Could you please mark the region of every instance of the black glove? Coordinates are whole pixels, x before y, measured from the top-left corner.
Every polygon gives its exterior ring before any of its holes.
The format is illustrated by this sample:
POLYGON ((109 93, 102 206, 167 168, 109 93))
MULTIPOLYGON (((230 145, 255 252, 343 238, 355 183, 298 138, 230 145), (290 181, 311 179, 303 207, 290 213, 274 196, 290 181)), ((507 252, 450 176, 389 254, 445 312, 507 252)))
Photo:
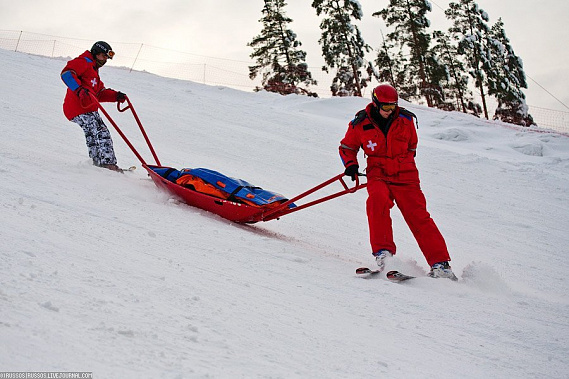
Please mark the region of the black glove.
POLYGON ((351 177, 352 181, 355 181, 358 174, 359 166, 358 164, 353 164, 345 168, 344 174, 351 177))
POLYGON ((123 103, 126 99, 126 94, 119 91, 118 93, 117 91, 116 101, 120 103, 123 103))

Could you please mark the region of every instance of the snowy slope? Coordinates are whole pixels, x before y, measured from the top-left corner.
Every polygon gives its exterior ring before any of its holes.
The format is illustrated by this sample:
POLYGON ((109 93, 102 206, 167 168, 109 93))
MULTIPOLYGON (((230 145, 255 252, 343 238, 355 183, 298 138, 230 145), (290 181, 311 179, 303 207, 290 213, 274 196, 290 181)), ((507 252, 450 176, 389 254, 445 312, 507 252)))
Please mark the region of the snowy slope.
MULTIPOLYGON (((447 241, 460 282, 422 278, 401 285, 381 279, 365 280, 354 275, 355 267, 373 264, 369 249, 363 190, 273 221, 252 225, 238 225, 180 203, 158 190, 141 169, 122 175, 90 166, 81 129, 64 118, 61 107, 65 88, 58 75, 65 62, 0 50, 0 223, 0 371, 92 371, 97 378, 268 378, 396 378, 569 378, 569 234, 569 138, 558 134, 529 131, 464 115, 407 105, 419 118, 418 164, 430 211, 447 241)), ((291 197, 343 171, 336 150, 354 113, 366 105, 367 99, 347 98, 323 99, 235 91, 106 67, 100 72, 106 85, 129 94, 163 164, 178 167, 208 167, 245 180, 291 197)), ((399 253, 388 265, 417 275, 429 268, 397 210, 392 213, 399 253)), ((106 108, 151 162, 132 117, 110 105, 106 108)), ((120 165, 127 166, 139 163, 118 135, 113 135, 120 165)))

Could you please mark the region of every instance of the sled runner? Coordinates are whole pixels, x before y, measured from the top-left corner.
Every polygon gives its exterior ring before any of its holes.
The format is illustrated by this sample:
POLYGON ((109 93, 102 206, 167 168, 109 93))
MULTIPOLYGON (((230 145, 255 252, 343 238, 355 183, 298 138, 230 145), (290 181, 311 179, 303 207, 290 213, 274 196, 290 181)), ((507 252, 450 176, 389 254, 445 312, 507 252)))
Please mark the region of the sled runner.
POLYGON ((128 97, 126 97, 127 104, 123 109, 119 102, 116 107, 119 112, 131 111, 154 159, 156 164, 151 165, 146 162, 119 127, 93 95, 92 100, 98 104, 99 108, 141 163, 157 187, 173 195, 186 204, 211 212, 231 221, 239 223, 252 223, 277 219, 284 215, 295 212, 300 210, 364 188, 368 183, 360 183, 358 176, 353 187, 349 187, 345 181, 342 173, 290 199, 286 199, 283 195, 254 186, 246 181, 229 177, 213 170, 201 168, 185 168, 180 170, 162 165, 128 97), (344 189, 339 191, 299 205, 296 202, 336 182, 340 183, 344 189))

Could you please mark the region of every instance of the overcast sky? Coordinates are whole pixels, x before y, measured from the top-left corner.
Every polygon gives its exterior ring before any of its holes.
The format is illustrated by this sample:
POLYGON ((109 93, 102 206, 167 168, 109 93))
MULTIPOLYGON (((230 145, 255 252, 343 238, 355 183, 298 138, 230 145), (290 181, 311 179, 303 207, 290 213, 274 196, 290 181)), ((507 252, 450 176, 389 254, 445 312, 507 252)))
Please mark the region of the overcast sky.
MULTIPOLYGON (((247 61, 252 50, 246 45, 261 29, 260 20, 263 0, 102 0, 88 1, 66 0, 0 0, 0 28, 6 30, 18 30, 79 39, 142 43, 207 56, 247 61)), ((507 34, 515 51, 523 60, 529 88, 525 91, 529 105, 565 111, 569 110, 538 86, 533 79, 569 107, 569 27, 566 23, 569 16, 569 0, 478 0, 478 5, 489 14, 491 26, 502 16, 507 34)), ((288 0, 287 15, 294 20, 289 26, 297 35, 307 53, 307 64, 312 67, 320 67, 323 62, 318 41, 320 37, 319 20, 311 6, 312 0, 288 0)), ((366 42, 374 48, 379 46, 381 39, 381 31, 388 32, 383 21, 370 15, 374 12, 380 10, 388 4, 388 0, 359 0, 364 12, 364 19, 357 23, 366 42)), ((431 1, 433 10, 428 15, 434 29, 447 30, 449 23, 444 16, 449 0, 431 1)))

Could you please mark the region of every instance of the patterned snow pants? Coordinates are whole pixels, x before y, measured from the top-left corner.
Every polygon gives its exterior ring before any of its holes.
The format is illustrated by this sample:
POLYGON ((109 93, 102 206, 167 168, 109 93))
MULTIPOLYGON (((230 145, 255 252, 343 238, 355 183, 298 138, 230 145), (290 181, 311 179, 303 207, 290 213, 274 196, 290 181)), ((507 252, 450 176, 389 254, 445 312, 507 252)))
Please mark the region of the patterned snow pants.
POLYGON ((72 119, 71 121, 76 123, 83 129, 85 136, 88 149, 89 157, 92 158, 94 165, 98 166, 112 164, 116 164, 117 162, 110 133, 98 112, 90 112, 88 113, 82 114, 72 119))

